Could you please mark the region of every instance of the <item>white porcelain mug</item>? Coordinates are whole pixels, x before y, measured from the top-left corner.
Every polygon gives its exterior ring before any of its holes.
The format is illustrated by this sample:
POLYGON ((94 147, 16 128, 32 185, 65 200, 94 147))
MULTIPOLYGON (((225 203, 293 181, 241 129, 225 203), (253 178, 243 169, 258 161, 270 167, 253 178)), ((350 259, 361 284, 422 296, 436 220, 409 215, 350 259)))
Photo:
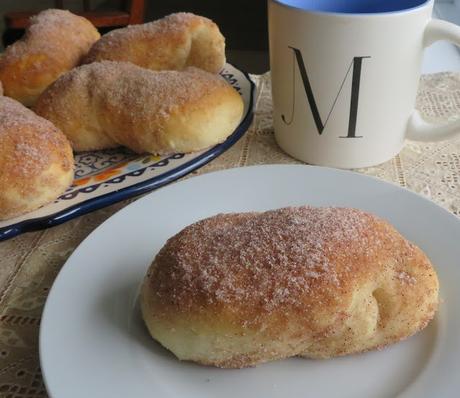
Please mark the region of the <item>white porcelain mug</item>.
POLYGON ((460 121, 438 126, 424 122, 414 109, 424 47, 438 40, 448 40, 460 46, 460 27, 450 23, 431 19, 434 0, 268 0, 270 54, 275 136, 280 147, 290 155, 307 163, 344 168, 368 167, 389 160, 402 149, 405 138, 424 141, 444 140, 460 133, 460 121))

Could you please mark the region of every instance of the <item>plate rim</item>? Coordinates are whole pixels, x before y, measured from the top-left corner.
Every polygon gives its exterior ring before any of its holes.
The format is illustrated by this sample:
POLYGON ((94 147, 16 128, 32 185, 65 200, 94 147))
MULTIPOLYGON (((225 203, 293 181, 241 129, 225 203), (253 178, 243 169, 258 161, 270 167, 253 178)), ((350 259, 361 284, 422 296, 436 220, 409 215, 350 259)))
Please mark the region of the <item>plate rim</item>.
MULTIPOLYGON (((373 181, 377 183, 390 186, 428 204, 434 207, 450 220, 450 222, 454 222, 460 227, 460 218, 445 208, 421 194, 401 186, 394 182, 387 181, 377 177, 360 173, 352 170, 348 170, 304 164, 266 164, 260 165, 243 166, 214 171, 193 177, 194 178, 206 178, 215 174, 236 173, 246 169, 279 168, 315 169, 323 171, 327 173, 334 173, 344 175, 353 175, 361 179, 373 181)), ((119 213, 127 211, 129 207, 135 203, 130 203, 129 205, 119 210, 103 222, 84 239, 77 247, 64 264, 55 279, 49 291, 42 314, 39 331, 39 339, 38 343, 39 353, 39 361, 43 380, 47 393, 51 395, 52 391, 49 386, 49 382, 46 375, 43 359, 44 343, 44 330, 49 309, 49 299, 55 290, 56 283, 62 276, 62 272, 73 257, 78 255, 78 249, 107 222, 119 213)), ((178 181, 179 184, 188 183, 193 179, 178 181)), ((149 195, 155 195, 155 191, 150 193, 140 200, 146 199, 149 195)), ((175 186, 175 183, 169 187, 175 186)))
MULTIPOLYGON (((166 185, 202 167, 228 150, 243 136, 248 129, 254 117, 255 94, 256 88, 254 81, 250 77, 249 73, 233 64, 234 63, 227 63, 244 75, 250 85, 248 111, 237 127, 233 132, 225 141, 210 148, 200 155, 167 172, 140 182, 131 185, 118 190, 88 199, 70 206, 55 213, 41 217, 28 219, 0 228, 0 242, 10 239, 23 233, 41 230, 56 226, 75 218, 119 202, 125 199, 138 196, 166 185)), ((174 154, 164 159, 170 159, 174 154)))

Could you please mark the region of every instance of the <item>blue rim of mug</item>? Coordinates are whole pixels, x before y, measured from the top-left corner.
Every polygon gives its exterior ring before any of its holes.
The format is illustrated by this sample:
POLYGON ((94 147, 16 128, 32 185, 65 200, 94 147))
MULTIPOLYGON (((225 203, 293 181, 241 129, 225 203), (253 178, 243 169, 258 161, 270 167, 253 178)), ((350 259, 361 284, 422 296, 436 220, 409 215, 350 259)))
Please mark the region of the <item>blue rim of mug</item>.
POLYGON ((285 8, 302 12, 310 14, 315 14, 329 16, 352 17, 359 17, 361 18, 393 16, 403 14, 408 14, 420 9, 427 7, 429 5, 434 3, 434 0, 426 0, 420 4, 415 6, 410 7, 392 11, 372 12, 362 12, 362 13, 330 11, 315 10, 311 10, 297 6, 287 4, 288 0, 268 0, 268 2, 274 3, 285 8))

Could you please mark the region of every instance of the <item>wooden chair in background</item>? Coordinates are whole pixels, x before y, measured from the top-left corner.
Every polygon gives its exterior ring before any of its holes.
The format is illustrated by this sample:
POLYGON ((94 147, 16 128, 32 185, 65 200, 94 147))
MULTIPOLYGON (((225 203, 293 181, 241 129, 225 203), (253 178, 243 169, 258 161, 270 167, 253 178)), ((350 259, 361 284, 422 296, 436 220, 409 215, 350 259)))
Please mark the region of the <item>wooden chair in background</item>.
MULTIPOLYGON (((91 10, 90 0, 83 0, 83 11, 73 13, 83 16, 89 20, 100 30, 104 33, 112 28, 125 26, 135 24, 139 24, 144 22, 144 17, 145 7, 144 0, 124 0, 122 10, 91 10)), ((24 29, 29 25, 29 18, 40 11, 36 11, 6 12, 4 17, 6 28, 3 38, 4 45, 7 46, 22 36, 24 29)), ((65 8, 64 0, 54 0, 54 8, 65 8)))

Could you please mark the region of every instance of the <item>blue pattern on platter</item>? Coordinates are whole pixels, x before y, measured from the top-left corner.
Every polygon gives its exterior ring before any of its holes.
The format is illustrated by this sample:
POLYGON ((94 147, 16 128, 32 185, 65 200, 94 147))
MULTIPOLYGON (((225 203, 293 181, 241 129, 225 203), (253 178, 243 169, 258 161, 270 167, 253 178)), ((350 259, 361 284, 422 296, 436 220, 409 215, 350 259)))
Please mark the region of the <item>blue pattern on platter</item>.
POLYGON ((0 241, 10 238, 24 232, 42 229, 55 225, 130 197, 144 193, 164 185, 177 179, 204 165, 231 147, 244 133, 252 122, 254 95, 255 87, 248 75, 228 63, 221 72, 221 76, 227 80, 242 96, 245 104, 244 114, 239 126, 223 143, 205 151, 189 154, 176 154, 162 157, 145 154, 141 155, 136 154, 125 148, 118 148, 100 151, 79 153, 75 155, 75 179, 73 184, 58 198, 53 203, 20 217, 0 222, 0 241))
POLYGON ((153 170, 170 165, 170 162, 184 158, 186 154, 176 154, 166 157, 158 157, 150 155, 143 157, 127 153, 125 157, 120 157, 120 161, 115 164, 110 166, 108 161, 104 161, 98 162, 96 158, 94 164, 84 166, 96 171, 90 172, 84 177, 76 179, 73 185, 67 189, 65 193, 58 198, 58 200, 69 200, 74 199, 77 195, 82 194, 91 193, 100 187, 112 184, 118 184, 123 182, 129 177, 139 177, 149 170, 153 170), (94 184, 94 180, 99 182, 94 184), (97 170, 98 165, 100 168, 97 170))
POLYGON ((75 179, 86 177, 97 173, 111 167, 115 166, 121 162, 135 160, 138 156, 126 148, 121 147, 119 148, 90 152, 86 152, 75 154, 75 179))

